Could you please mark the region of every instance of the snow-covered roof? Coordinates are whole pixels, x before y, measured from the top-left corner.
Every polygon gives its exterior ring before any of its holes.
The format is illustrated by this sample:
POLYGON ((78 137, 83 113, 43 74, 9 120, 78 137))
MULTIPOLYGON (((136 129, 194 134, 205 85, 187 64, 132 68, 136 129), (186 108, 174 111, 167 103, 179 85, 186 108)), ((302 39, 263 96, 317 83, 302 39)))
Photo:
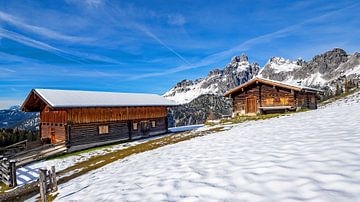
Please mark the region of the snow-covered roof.
POLYGON ((256 82, 260 82, 263 83, 277 86, 294 90, 298 91, 307 90, 305 91, 318 92, 323 92, 323 91, 318 89, 305 86, 297 85, 292 84, 278 81, 274 80, 267 79, 258 77, 255 77, 249 81, 237 87, 232 89, 225 93, 225 96, 228 96, 233 93, 247 86, 256 82))
POLYGON ((31 94, 34 93, 42 99, 48 105, 53 108, 63 108, 86 107, 112 107, 135 106, 173 106, 178 105, 173 101, 169 100, 159 95, 155 94, 131 93, 105 92, 90 91, 68 90, 39 89, 32 90, 27 99, 23 103, 22 107, 24 107, 28 100, 31 94))

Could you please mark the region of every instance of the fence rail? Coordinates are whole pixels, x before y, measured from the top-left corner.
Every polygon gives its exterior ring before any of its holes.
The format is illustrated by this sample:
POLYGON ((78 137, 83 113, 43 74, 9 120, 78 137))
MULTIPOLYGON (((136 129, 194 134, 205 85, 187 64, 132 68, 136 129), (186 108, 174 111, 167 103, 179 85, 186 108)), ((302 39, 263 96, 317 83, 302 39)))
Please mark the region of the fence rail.
POLYGON ((17 186, 16 171, 16 161, 14 160, 10 160, 7 158, 3 158, 3 156, 0 156, 0 180, 5 184, 10 187, 15 187, 17 186))

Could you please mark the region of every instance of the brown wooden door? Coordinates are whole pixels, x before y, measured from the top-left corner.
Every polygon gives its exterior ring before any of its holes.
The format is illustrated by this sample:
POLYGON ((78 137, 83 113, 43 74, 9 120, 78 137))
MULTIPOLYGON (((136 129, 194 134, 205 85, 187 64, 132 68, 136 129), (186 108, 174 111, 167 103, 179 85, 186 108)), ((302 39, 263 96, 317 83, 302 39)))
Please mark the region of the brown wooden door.
POLYGON ((249 97, 248 99, 247 97, 246 104, 246 113, 256 113, 257 109, 256 108, 256 97, 249 97))
POLYGON ((55 133, 55 129, 53 128, 51 128, 50 132, 50 136, 51 144, 55 144, 56 142, 55 133))

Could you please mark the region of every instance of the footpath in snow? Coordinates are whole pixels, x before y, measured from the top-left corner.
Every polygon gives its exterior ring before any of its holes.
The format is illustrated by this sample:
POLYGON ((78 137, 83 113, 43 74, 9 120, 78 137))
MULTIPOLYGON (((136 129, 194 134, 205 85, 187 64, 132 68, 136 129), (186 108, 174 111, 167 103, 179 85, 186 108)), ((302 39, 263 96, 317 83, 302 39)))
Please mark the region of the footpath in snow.
POLYGON ((158 201, 163 200, 170 201, 267 201, 359 201, 360 194, 360 93, 343 100, 339 101, 317 110, 261 121, 254 121, 240 124, 230 130, 201 137, 131 156, 90 172, 59 186, 59 194, 56 198, 57 201, 158 201))

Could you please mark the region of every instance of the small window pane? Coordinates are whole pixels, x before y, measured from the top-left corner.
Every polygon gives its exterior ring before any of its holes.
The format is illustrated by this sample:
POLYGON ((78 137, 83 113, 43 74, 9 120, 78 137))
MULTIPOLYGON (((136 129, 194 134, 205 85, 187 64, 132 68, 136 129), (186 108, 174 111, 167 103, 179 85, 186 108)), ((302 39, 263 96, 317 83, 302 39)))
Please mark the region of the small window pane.
POLYGON ((138 130, 138 123, 133 123, 133 130, 138 130))
POLYGON ((109 133, 109 129, 108 125, 102 125, 104 126, 99 126, 99 134, 108 134, 109 133))
POLYGON ((154 128, 156 127, 156 121, 152 121, 151 124, 153 129, 154 128))

